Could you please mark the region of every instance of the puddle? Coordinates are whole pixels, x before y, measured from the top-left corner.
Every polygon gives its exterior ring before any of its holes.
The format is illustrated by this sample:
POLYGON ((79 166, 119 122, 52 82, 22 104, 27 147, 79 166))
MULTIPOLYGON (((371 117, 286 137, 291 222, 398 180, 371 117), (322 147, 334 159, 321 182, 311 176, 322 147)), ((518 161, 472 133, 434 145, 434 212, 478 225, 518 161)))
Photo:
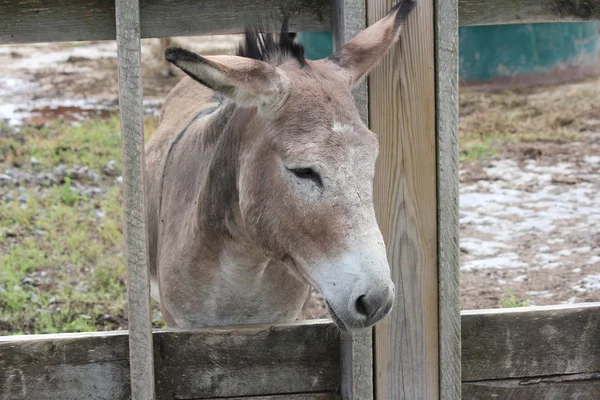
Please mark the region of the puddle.
POLYGON ((61 119, 67 121, 78 121, 93 118, 108 118, 115 113, 115 110, 92 108, 84 108, 72 106, 60 106, 55 108, 47 107, 31 110, 28 115, 23 121, 24 123, 36 125, 43 125, 53 120, 61 119))
POLYGON ((55 68, 68 62, 73 63, 73 62, 94 60, 102 58, 116 58, 117 47, 115 41, 109 41, 105 42, 80 42, 75 44, 70 47, 64 44, 55 44, 51 43, 39 44, 35 46, 12 47, 0 47, 0 56, 10 56, 11 62, 6 64, 4 67, 15 70, 33 70, 47 68, 55 68))
MULTIPOLYGON (((45 124, 53 120, 78 121, 95 118, 108 118, 117 113, 119 109, 117 100, 99 99, 94 100, 62 99, 51 100, 47 99, 9 103, 0 95, 0 121, 2 121, 16 127, 24 124, 41 125, 45 124)), ((161 100, 150 99, 144 101, 144 114, 147 116, 158 116, 160 108, 162 104, 161 100)))
MULTIPOLYGON (((113 40, 108 42, 54 43, 13 46, 0 46, 0 120, 12 126, 19 126, 25 124, 42 125, 54 120, 78 121, 95 118, 106 118, 118 112, 116 44, 113 40)), ((157 116, 164 96, 176 82, 150 82, 146 85, 155 91, 154 96, 147 94, 144 103, 144 115, 157 116)), ((143 53, 146 58, 146 64, 152 64, 150 46, 147 42, 143 47, 143 53)), ((161 77, 157 74, 156 81, 161 77)))
MULTIPOLYGON (((0 76, 0 98, 7 96, 12 96, 20 93, 24 93, 34 89, 38 86, 36 83, 32 82, 19 78, 4 76, 6 77, 0 76)), ((4 101, 8 101, 11 99, 4 99, 4 101)))
MULTIPOLYGON (((43 124, 52 119, 61 119, 71 121, 108 117, 118 110, 118 77, 117 46, 115 41, 86 41, 88 42, 27 44, 0 46, 0 121, 4 121, 13 126, 28 124, 43 124)), ((157 39, 144 39, 141 43, 144 92, 144 115, 157 116, 165 96, 178 82, 184 74, 171 77, 164 77, 159 73, 163 68, 163 60, 157 39)), ((240 35, 226 35, 222 36, 173 38, 174 44, 189 48, 201 54, 228 54, 234 51, 240 39, 240 35)))
MULTIPOLYGON (((0 120, 5 122, 12 126, 19 126, 25 124, 42 125, 54 120, 75 121, 80 121, 95 118, 108 118, 117 113, 119 109, 115 102, 107 101, 62 100, 51 102, 43 101, 33 102, 26 106, 19 104, 8 104, 0 105, 0 120)), ((160 106, 160 102, 150 100, 144 103, 144 114, 147 116, 158 116, 160 106)))

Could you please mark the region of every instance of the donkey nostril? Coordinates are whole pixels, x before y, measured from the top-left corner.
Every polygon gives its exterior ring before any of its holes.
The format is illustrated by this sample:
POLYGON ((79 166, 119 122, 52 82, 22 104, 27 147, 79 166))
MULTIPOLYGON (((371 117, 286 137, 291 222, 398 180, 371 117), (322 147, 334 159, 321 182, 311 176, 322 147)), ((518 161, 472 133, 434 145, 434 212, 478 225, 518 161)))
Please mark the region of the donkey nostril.
POLYGON ((355 305, 356 309, 356 311, 360 314, 368 317, 370 314, 369 307, 367 299, 365 295, 362 295, 358 297, 358 298, 355 305))

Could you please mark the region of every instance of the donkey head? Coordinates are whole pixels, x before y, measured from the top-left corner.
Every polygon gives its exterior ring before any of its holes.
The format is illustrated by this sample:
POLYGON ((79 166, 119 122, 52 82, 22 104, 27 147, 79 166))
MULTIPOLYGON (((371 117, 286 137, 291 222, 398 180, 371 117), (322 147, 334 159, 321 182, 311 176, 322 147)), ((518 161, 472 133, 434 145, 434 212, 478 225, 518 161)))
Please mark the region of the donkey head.
POLYGON ((376 136, 361 122, 351 91, 398 39, 402 22, 414 7, 414 0, 403 0, 384 18, 359 34, 330 57, 316 61, 304 60, 302 47, 295 43, 284 27, 278 43, 271 37, 247 32, 245 45, 236 56, 218 56, 202 57, 183 49, 169 48, 165 57, 197 81, 227 96, 241 109, 246 110, 247 122, 237 168, 237 206, 245 234, 269 259, 281 261, 299 278, 321 290, 334 321, 342 329, 356 329, 371 326, 389 313, 395 297, 384 242, 375 218, 372 190, 378 144, 376 136))

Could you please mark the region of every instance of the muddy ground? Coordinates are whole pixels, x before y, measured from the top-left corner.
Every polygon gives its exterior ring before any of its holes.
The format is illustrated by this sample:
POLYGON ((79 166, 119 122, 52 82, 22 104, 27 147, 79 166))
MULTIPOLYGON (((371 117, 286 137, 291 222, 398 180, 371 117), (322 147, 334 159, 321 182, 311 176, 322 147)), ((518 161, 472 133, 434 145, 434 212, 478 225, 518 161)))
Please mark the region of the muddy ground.
MULTIPOLYGON (((461 207, 460 212, 462 309, 489 308, 529 304, 540 305, 600 300, 600 112, 600 79, 592 79, 560 86, 499 93, 484 93, 468 90, 461 90, 461 207)), ((85 42, 0 47, 0 118, 13 125, 24 124, 42 125, 57 118, 76 120, 110 115, 117 109, 117 79, 116 46, 114 42, 85 42)), ((164 97, 182 76, 178 71, 171 77, 161 76, 157 40, 143 40, 145 110, 150 117, 156 114, 164 97)), ((203 38, 177 38, 177 42, 201 53, 231 53, 237 43, 238 36, 203 38)), ((324 316, 322 302, 317 300, 306 316, 324 316)))
POLYGON ((600 78, 558 86, 499 93, 480 93, 463 89, 460 96, 462 156, 460 198, 461 299, 463 310, 528 304, 545 305, 600 300, 600 138, 600 78))

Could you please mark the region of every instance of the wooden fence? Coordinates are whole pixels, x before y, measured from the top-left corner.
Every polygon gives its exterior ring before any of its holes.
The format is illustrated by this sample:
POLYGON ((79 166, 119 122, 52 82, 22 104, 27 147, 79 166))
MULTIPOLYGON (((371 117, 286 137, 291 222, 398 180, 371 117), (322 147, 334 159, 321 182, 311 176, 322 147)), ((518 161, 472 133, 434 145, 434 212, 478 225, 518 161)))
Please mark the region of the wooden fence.
POLYGON ((291 31, 333 31, 337 47, 388 12, 396 0, 194 0, 180 1, 158 0, 20 0, 0 0, 0 44, 82 40, 117 40, 119 61, 119 92, 123 145, 124 206, 129 288, 129 331, 0 338, 0 399, 231 399, 335 399, 341 397, 351 400, 444 399, 479 399, 529 399, 600 398, 600 304, 518 310, 465 312, 460 316, 458 269, 458 25, 465 25, 588 20, 600 18, 600 0, 421 0, 407 22, 400 42, 372 73, 368 81, 355 91, 355 98, 362 117, 380 137, 380 151, 375 184, 376 212, 387 246, 397 297, 393 313, 373 330, 338 338, 326 321, 273 327, 254 326, 188 331, 152 331, 150 325, 145 202, 140 37, 238 33, 257 16, 278 24, 284 11, 291 11, 291 31))
MULTIPOLYGON (((341 398, 336 393, 340 386, 340 341, 329 321, 311 321, 307 323, 285 326, 249 326, 189 331, 159 330, 154 332, 153 356, 155 357, 156 399, 207 399, 230 398, 318 400, 341 398)), ((600 399, 600 302, 568 306, 466 311, 462 315, 462 398, 470 400, 493 399, 525 399, 530 400, 565 399, 600 399)), ((128 336, 127 331, 77 334, 31 335, 0 338, 0 399, 72 400, 79 399, 111 400, 128 398, 130 394, 128 336)))

